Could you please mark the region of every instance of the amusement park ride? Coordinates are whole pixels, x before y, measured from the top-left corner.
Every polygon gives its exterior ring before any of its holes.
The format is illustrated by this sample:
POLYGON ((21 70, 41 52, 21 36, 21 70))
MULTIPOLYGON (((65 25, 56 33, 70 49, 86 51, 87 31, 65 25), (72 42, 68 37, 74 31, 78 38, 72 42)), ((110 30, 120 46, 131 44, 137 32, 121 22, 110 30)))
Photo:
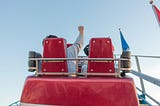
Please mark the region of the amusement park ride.
MULTIPOLYGON (((123 36, 121 31, 120 31, 122 46, 123 50, 121 55, 117 55, 113 54, 112 41, 110 38, 91 38, 89 45, 89 53, 88 57, 84 56, 80 56, 77 58, 66 58, 66 49, 67 45, 64 38, 46 38, 45 40, 46 44, 44 44, 43 54, 42 54, 32 51, 29 52, 29 71, 35 72, 35 75, 29 76, 26 79, 20 100, 20 101, 14 103, 9 106, 42 106, 153 106, 144 98, 148 97, 158 106, 160 106, 160 102, 155 99, 145 92, 145 87, 142 80, 145 80, 156 85, 160 87, 160 80, 142 73, 140 68, 139 57, 152 58, 160 58, 159 56, 149 56, 131 55, 130 52, 129 47, 123 36), (72 61, 77 60, 77 71, 75 77, 68 77, 69 73, 68 72, 67 61, 72 61), (126 74, 129 73, 134 74, 140 78, 141 88, 137 88, 133 79, 126 74), (137 66, 137 72, 131 68, 131 58, 135 58, 137 66), (86 60, 88 64, 87 69, 87 73, 81 73, 81 67, 86 60), (143 93, 138 95, 137 90, 143 93), (54 51, 61 51, 57 52, 54 51)), ((153 8, 157 14, 159 20, 160 18, 160 13, 158 9, 153 4, 153 8)))

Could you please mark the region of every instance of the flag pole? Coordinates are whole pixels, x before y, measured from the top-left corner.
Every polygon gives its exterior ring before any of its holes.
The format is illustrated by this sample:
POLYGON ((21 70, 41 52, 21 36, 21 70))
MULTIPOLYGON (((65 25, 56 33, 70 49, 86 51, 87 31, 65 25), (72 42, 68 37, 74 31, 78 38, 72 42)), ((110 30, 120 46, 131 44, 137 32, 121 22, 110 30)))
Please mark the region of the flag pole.
POLYGON ((149 0, 151 1, 149 2, 152 6, 153 11, 155 15, 157 21, 159 25, 160 28, 160 12, 158 8, 153 4, 153 0, 149 0))

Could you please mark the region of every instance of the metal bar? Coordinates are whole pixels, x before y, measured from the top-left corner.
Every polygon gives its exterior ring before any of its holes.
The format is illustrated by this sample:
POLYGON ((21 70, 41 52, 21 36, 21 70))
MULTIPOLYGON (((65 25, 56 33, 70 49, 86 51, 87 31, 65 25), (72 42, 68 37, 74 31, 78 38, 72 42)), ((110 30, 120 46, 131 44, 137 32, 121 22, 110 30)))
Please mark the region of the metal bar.
POLYGON ((107 60, 109 61, 103 60, 91 60, 91 62, 105 62, 109 63, 110 62, 111 64, 112 61, 107 60))
POLYGON ((131 73, 147 81, 156 85, 160 87, 160 79, 154 78, 150 76, 143 74, 133 70, 131 70, 131 73))
MULTIPOLYGON (((135 57, 135 56, 139 57, 143 57, 152 58, 160 58, 160 56, 152 56, 140 55, 131 55, 131 57, 135 57)), ((114 54, 120 56, 122 54, 114 54)))
POLYGON ((37 77, 39 71, 38 68, 39 70, 38 61, 40 60, 36 60, 36 73, 35 73, 37 77))
POLYGON ((69 75, 69 73, 61 72, 38 72, 35 74, 40 75, 67 75, 65 76, 69 75))
POLYGON ((54 61, 67 60, 87 60, 100 61, 113 61, 124 60, 128 60, 130 59, 118 58, 29 58, 29 60, 36 60, 49 61, 54 61))
POLYGON ((36 69, 34 70, 38 69, 35 67, 29 67, 29 69, 36 69))
POLYGON ((38 60, 36 60, 36 70, 37 72, 39 67, 38 66, 38 60))
POLYGON ((131 70, 131 68, 120 68, 120 70, 131 70))
MULTIPOLYGON (((137 67, 139 73, 141 73, 141 70, 139 61, 137 56, 135 56, 137 67)), ((139 79, 140 77, 140 82, 142 90, 142 93, 145 93, 145 89, 144 85, 143 80, 140 76, 139 79)))
POLYGON ((66 60, 47 60, 49 61, 45 60, 43 61, 46 62, 64 62, 66 60))
POLYGON ((21 102, 19 100, 9 105, 10 106, 16 106, 14 105, 19 106, 19 102, 21 102))
POLYGON ((79 75, 83 75, 96 76, 116 76, 120 74, 117 73, 86 73, 88 74, 81 73, 77 74, 79 75))
MULTIPOLYGON (((148 94, 146 93, 143 94, 145 95, 157 104, 159 105, 157 106, 160 106, 160 102, 159 102, 152 97, 148 94)), ((137 87, 136 88, 137 90, 143 93, 142 90, 137 87)))
MULTIPOLYGON (((100 76, 116 76, 120 74, 116 73, 86 73, 88 74, 80 73, 76 74, 79 75, 84 75, 95 76, 93 75, 100 76)), ((37 75, 67 75, 65 76, 70 75, 70 73, 60 72, 38 72, 37 75)))
POLYGON ((140 57, 154 58, 160 58, 160 56, 151 56, 139 55, 132 55, 130 56, 137 57, 135 56, 140 57))
POLYGON ((121 60, 118 60, 118 69, 117 73, 118 73, 117 77, 120 77, 121 65, 121 60))

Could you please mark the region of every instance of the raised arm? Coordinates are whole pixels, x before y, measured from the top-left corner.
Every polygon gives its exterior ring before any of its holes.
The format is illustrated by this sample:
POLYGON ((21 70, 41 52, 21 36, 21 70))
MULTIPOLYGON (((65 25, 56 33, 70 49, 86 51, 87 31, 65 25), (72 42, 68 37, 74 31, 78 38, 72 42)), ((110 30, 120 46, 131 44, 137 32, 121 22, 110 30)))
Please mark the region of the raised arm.
POLYGON ((78 50, 78 53, 82 47, 84 40, 84 26, 80 26, 78 27, 79 35, 76 40, 74 44, 77 48, 78 50))

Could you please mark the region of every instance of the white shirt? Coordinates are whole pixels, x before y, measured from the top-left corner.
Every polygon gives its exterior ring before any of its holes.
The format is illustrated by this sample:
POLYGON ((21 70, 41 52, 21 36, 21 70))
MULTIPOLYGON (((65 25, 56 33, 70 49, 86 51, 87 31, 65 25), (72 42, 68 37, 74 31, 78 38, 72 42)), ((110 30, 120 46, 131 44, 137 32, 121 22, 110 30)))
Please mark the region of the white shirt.
MULTIPOLYGON (((67 48, 67 58, 77 58, 80 50, 81 50, 84 40, 84 36, 79 34, 79 35, 74 43, 74 44, 67 48)), ((77 68, 76 64, 76 60, 70 60, 68 61, 67 62, 68 68, 68 72, 71 73, 76 73, 77 68)))

